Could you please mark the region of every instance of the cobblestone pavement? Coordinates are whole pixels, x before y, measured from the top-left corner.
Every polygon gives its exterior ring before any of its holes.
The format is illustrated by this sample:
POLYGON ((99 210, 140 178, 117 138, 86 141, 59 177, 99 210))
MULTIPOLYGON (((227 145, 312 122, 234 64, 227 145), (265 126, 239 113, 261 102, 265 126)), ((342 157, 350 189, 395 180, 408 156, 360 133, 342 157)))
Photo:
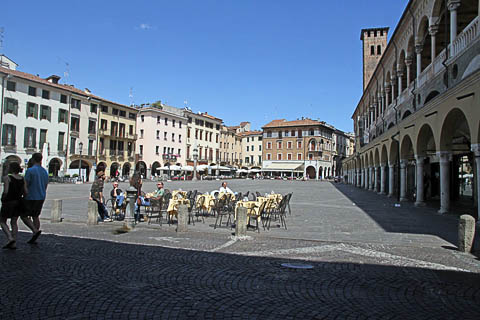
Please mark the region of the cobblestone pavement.
MULTIPOLYGON (((478 319, 480 314, 480 262, 477 256, 455 251, 457 218, 453 215, 439 216, 430 208, 415 208, 407 203, 396 209, 391 199, 341 184, 306 182, 233 181, 229 184, 233 190, 266 192, 270 189, 283 193, 293 190, 292 215, 287 217, 288 229, 275 228, 268 232, 248 232, 248 237, 240 239, 233 236, 231 228, 212 229, 213 217, 190 227, 187 233, 175 233, 175 226, 139 224, 133 232, 121 233, 121 221, 90 227, 85 226, 86 214, 80 210, 73 214, 68 209, 90 185, 74 186, 61 190, 55 184, 49 187, 49 197, 71 198, 64 210, 65 221, 56 225, 42 219, 44 232, 36 245, 26 245, 30 235, 21 231, 17 251, 3 250, 0 254, 2 293, 0 297, 0 319, 110 319, 159 318, 180 319, 193 318, 297 319, 360 318, 478 319), (310 269, 284 267, 285 263, 310 269)), ((218 181, 201 183, 205 191, 218 185, 218 181)), ((191 189, 180 183, 169 186, 191 189)), ((42 215, 48 218, 48 208, 42 215)))

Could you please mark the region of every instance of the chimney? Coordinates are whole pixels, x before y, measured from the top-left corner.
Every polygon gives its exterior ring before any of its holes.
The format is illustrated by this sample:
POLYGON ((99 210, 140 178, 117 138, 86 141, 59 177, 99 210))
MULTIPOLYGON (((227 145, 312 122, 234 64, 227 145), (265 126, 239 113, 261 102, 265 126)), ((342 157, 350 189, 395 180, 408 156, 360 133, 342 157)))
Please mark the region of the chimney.
POLYGON ((51 83, 58 84, 58 83, 60 79, 60 77, 56 75, 52 75, 47 78, 45 79, 51 83))

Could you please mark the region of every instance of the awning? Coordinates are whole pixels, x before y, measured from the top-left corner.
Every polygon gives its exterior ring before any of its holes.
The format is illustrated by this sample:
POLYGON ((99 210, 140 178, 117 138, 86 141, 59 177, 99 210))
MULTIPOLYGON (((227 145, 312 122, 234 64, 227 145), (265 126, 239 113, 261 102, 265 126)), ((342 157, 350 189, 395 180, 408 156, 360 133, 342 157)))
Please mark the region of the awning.
POLYGON ((161 170, 166 171, 179 171, 183 169, 179 166, 175 165, 171 165, 169 166, 165 166, 161 168, 161 170))
POLYGON ((262 171, 284 172, 289 172, 293 171, 298 172, 303 172, 305 166, 301 163, 297 163, 285 162, 283 163, 277 162, 275 163, 271 163, 262 168, 262 171))

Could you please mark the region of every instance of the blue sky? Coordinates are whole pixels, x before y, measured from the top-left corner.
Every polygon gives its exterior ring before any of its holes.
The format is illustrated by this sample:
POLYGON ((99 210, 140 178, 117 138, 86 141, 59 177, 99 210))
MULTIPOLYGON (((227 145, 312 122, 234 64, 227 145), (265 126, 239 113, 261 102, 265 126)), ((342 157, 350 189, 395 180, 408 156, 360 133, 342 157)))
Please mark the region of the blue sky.
POLYGON ((325 1, 315 0, 224 0, 128 1, 23 1, 21 8, 14 0, 3 3, 0 24, 4 29, 2 52, 20 65, 19 70, 46 77, 54 73, 62 77, 61 83, 70 83, 81 89, 88 88, 95 94, 123 104, 130 104, 129 89, 133 87, 133 102, 138 104, 160 100, 176 107, 183 107, 185 99, 194 111, 204 111, 223 119, 227 125, 235 125, 242 121, 250 121, 254 130, 272 120, 282 118, 293 120, 303 116, 326 121, 345 131, 352 131, 351 116, 362 94, 362 62, 360 32, 362 28, 389 26, 392 33, 408 1, 374 0, 364 1, 348 0, 325 1), (68 69, 68 78, 63 77, 68 69))

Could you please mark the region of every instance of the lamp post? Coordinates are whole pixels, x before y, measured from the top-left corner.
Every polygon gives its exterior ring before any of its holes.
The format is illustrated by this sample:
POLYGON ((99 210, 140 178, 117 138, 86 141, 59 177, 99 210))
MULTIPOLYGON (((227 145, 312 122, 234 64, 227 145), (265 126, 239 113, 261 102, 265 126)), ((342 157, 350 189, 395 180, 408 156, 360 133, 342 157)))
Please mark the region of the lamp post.
POLYGON ((198 150, 196 146, 196 144, 193 149, 194 167, 193 175, 192 180, 195 181, 197 180, 197 166, 198 154, 198 150))
POLYGON ((81 141, 79 144, 79 177, 82 181, 83 183, 83 177, 81 175, 81 158, 82 154, 83 144, 81 141))

